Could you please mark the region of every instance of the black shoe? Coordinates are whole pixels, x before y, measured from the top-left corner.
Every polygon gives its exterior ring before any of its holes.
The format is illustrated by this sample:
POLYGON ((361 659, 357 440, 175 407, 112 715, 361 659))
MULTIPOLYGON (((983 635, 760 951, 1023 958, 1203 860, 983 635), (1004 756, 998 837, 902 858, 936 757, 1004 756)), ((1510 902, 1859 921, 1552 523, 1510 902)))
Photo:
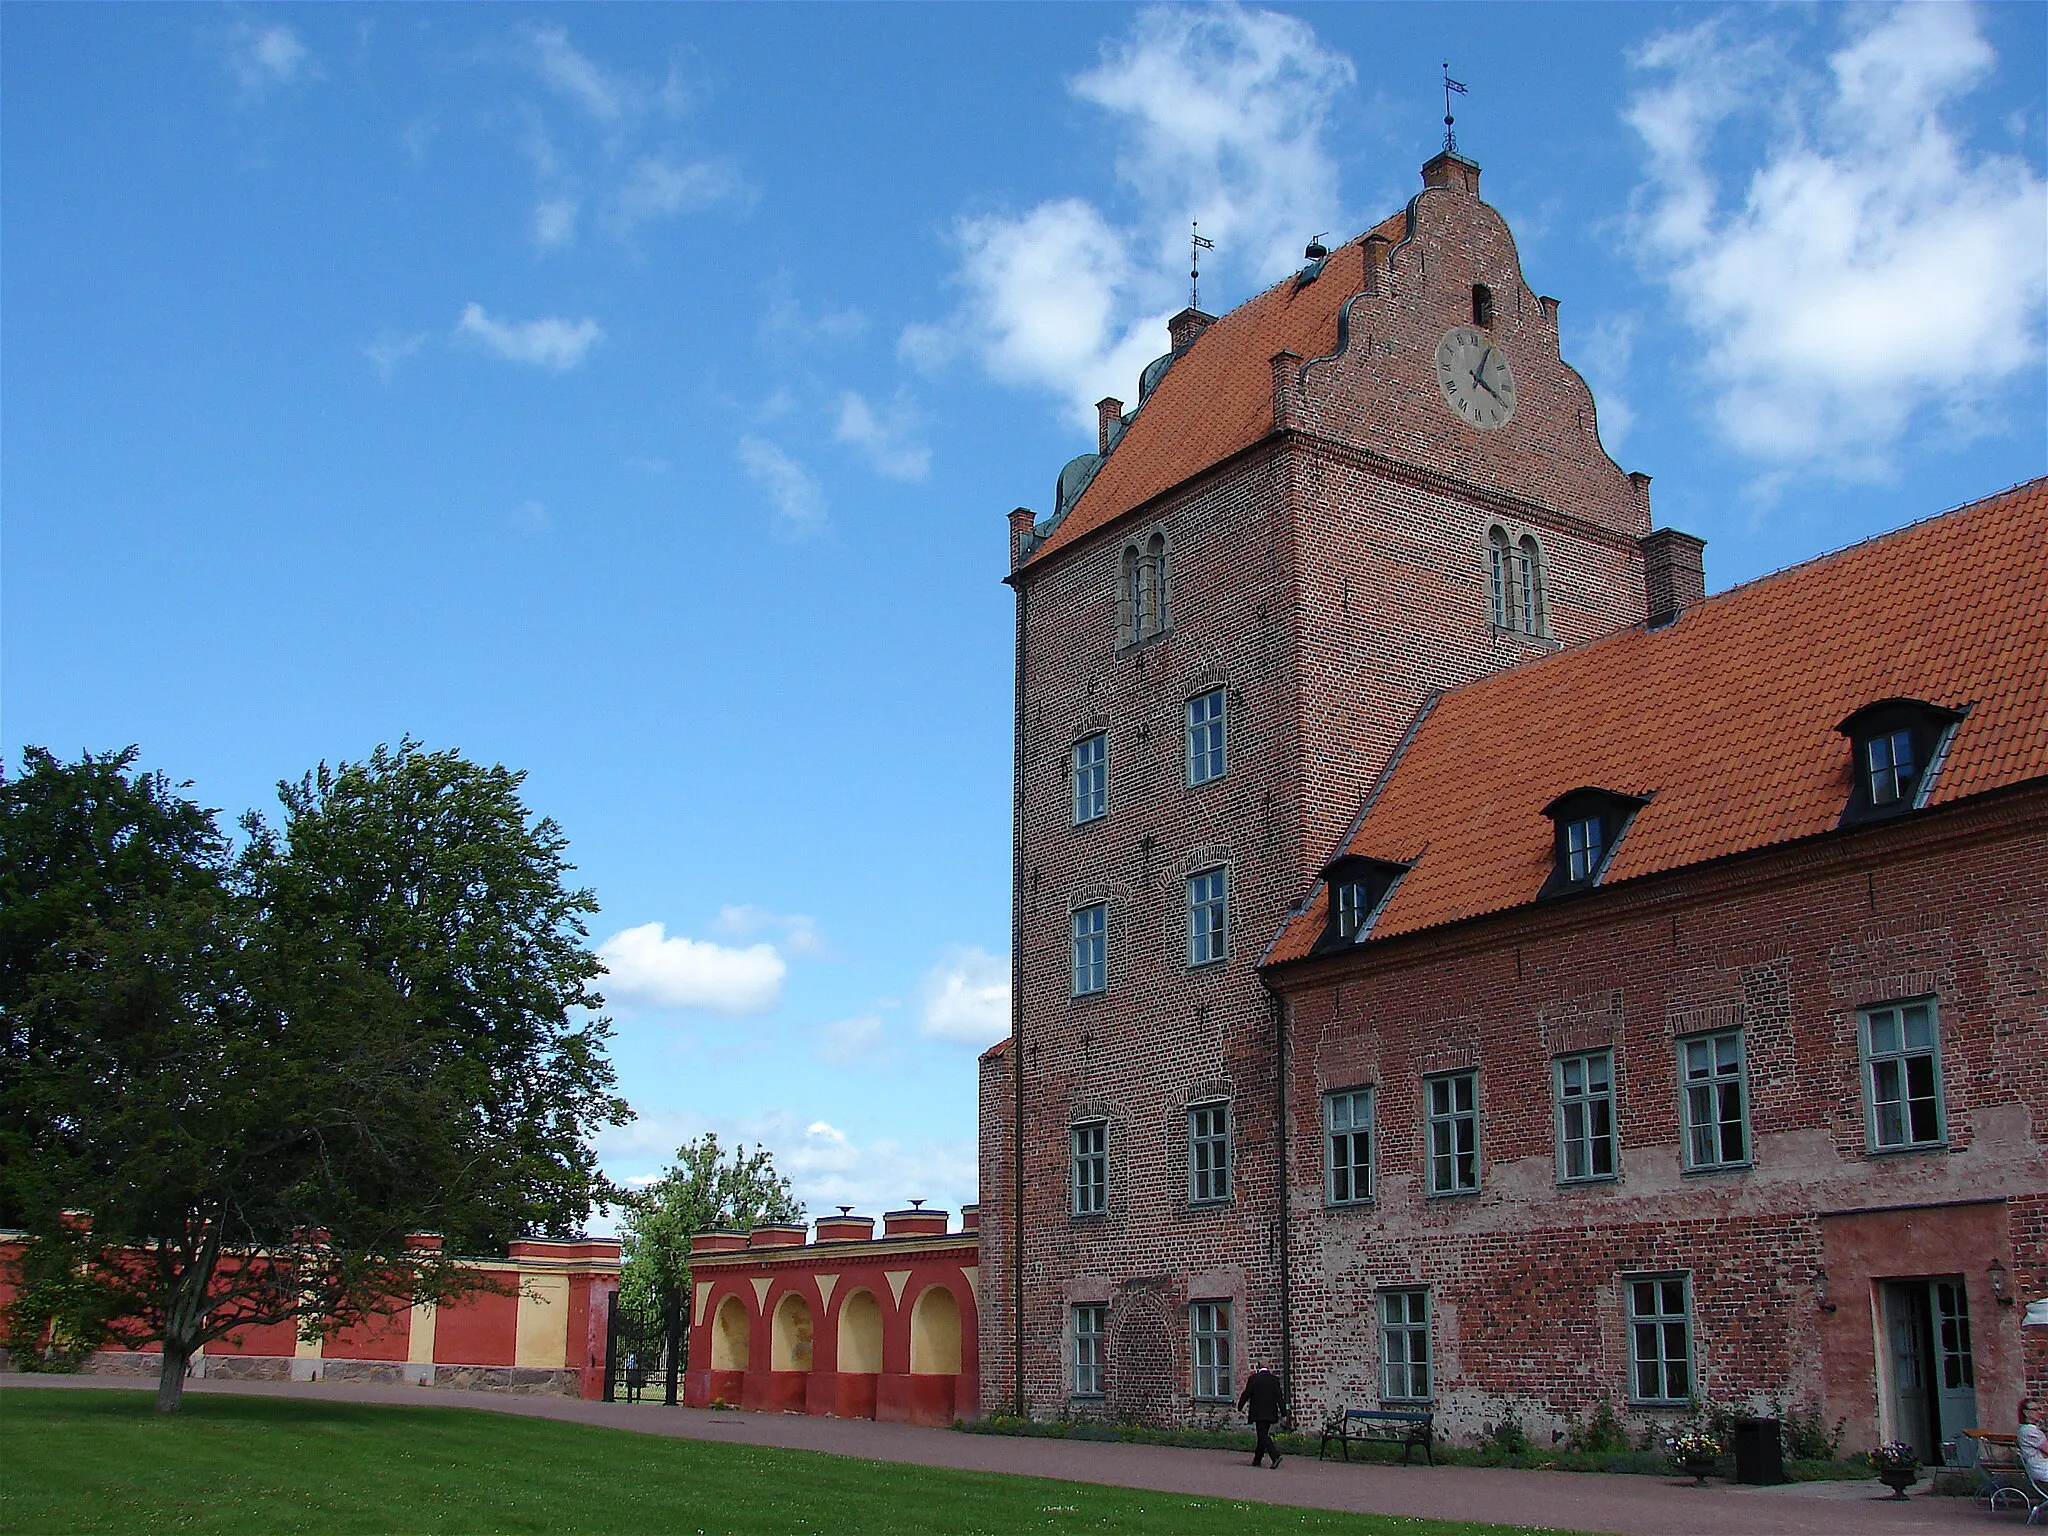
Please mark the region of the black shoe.
POLYGON ((1275 1454, 1270 1463, 1270 1468, 1276 1471, 1280 1463, 1280 1458, 1275 1454))

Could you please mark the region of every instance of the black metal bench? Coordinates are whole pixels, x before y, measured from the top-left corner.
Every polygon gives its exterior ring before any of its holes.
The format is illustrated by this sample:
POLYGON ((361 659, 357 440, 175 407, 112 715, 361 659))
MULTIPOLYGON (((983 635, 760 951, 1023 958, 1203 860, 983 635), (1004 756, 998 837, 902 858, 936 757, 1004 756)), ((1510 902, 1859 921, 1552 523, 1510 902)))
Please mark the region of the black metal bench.
POLYGON ((1429 1464, 1433 1466, 1433 1412, 1426 1408, 1395 1410, 1373 1409, 1344 1409, 1332 1415, 1323 1425, 1318 1457, 1323 1460, 1332 1441, 1338 1443, 1348 1463, 1350 1443, 1374 1441, 1403 1444, 1402 1464, 1407 1465, 1413 1449, 1418 1446, 1424 1448, 1429 1464))

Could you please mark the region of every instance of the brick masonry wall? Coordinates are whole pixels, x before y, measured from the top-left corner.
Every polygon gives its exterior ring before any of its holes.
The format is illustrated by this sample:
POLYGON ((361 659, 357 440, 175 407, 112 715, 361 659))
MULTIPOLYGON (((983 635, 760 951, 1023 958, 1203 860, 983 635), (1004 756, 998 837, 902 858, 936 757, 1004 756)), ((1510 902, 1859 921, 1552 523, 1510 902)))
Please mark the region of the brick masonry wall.
POLYGON ((1098 1301, 1112 1308, 1108 1410, 1151 1418, 1201 1418, 1212 1410, 1192 1400, 1188 1304, 1202 1299, 1235 1305, 1236 1374, 1279 1351, 1275 1017, 1255 967, 1292 902, 1301 899, 1429 694, 1639 618, 1644 602, 1637 537, 1649 527, 1645 495, 1601 451, 1586 386, 1558 357, 1555 323, 1523 281, 1505 224, 1468 192, 1427 190, 1379 291, 1354 303, 1350 347, 1332 360, 1280 367, 1283 432, 1022 573, 1018 948, 1019 1054, 983 1066, 983 1402, 1008 1406, 1015 1394, 1014 1238, 1011 1070, 1025 1073, 1024 1358, 1027 1409, 1042 1414, 1069 1408, 1071 1305, 1098 1301), (1434 380, 1433 348, 1448 327, 1470 322, 1472 282, 1490 282, 1501 299, 1496 329, 1521 393, 1515 419, 1491 434, 1470 429, 1444 406, 1434 380), (1547 569, 1548 634, 1526 638, 1492 625, 1485 540, 1493 524, 1540 539, 1547 569), (1117 575, 1124 546, 1160 531, 1170 544, 1169 631, 1136 647, 1119 644, 1117 575), (1232 1104, 1235 1190, 1229 1203, 1197 1206, 1188 1196, 1187 1107, 1212 1098, 1232 1104), (1186 877, 1217 865, 1229 869, 1230 959, 1200 968, 1187 965, 1186 877), (1227 690, 1229 771, 1221 782, 1185 784, 1184 711, 1188 698, 1218 685, 1227 690), (1068 1127, 1089 1118, 1109 1124, 1108 1212, 1096 1218, 1070 1215, 1068 1127), (1099 901, 1108 904, 1108 992, 1071 997, 1069 914, 1099 901), (1097 730, 1108 737, 1108 815, 1073 825, 1070 748, 1097 730))
MULTIPOLYGON (((2023 1298, 2048 1289, 2048 993, 2048 790, 2035 789, 1914 819, 1402 940, 1340 960, 1300 962, 1285 978, 1292 1058, 1289 1115, 1297 1403, 1311 1411, 1378 1397, 1377 1288, 1418 1284, 1431 1288, 1439 1413, 1451 1432, 1472 1432, 1511 1408, 1534 1430, 1554 1429, 1604 1396, 1624 1408, 1628 1362, 1622 1275, 1682 1270, 1692 1278, 1698 1392, 1718 1404, 1816 1403, 1855 1448, 1879 1437, 1883 1346, 1876 1287, 1883 1278, 1962 1274, 1973 1319, 1979 1422, 2006 1424, 2024 1384, 2040 1391, 2043 1351, 1991 1292, 1990 1264, 2002 1263, 2023 1298), (1907 996, 1937 1000, 1947 1141, 1938 1152, 1868 1153, 1858 1009, 1907 996), (1676 1042, 1691 1032, 1740 1026, 1747 1051, 1754 1166, 1734 1172, 1683 1172, 1676 1042), (1612 1050, 1622 1174, 1611 1182, 1571 1186, 1557 1182, 1552 1072, 1559 1053, 1612 1050), (1482 1192, 1444 1199, 1423 1194, 1423 1074, 1464 1066, 1480 1072, 1482 1192), (1376 1199, 1367 1207, 1329 1208, 1323 1195, 1323 1093, 1372 1085, 1378 1113, 1376 1199)), ((1671 1415, 1636 1412, 1638 1427, 1671 1415)))

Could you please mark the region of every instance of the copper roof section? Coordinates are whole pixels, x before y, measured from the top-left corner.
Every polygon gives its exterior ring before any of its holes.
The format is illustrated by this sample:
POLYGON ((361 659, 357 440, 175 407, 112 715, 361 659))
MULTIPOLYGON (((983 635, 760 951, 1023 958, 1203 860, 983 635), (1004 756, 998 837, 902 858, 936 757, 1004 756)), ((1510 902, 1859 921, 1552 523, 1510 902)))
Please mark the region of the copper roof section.
MULTIPOLYGON (((1836 829, 1851 787, 1850 749, 1835 725, 1867 703, 1900 696, 1963 711, 1927 801, 1934 807, 2048 774, 2048 479, 2042 479, 1709 598, 1661 629, 1632 628, 1448 693, 1438 700, 1343 851, 1414 864, 1372 927, 1369 943, 1533 902, 1551 870, 1554 829, 1542 810, 1559 793, 1587 784, 1648 798, 1614 853, 1603 887, 1836 829)), ((1267 963, 1302 958, 1324 930, 1328 894, 1319 888, 1309 909, 1285 927, 1267 963)))
MULTIPOLYGON (((1274 429, 1272 357, 1290 349, 1306 361, 1336 352, 1339 311, 1366 286, 1362 236, 1332 251, 1315 281, 1301 284, 1295 272, 1211 324, 1159 382, 1077 502, 1026 561, 1026 568, 1266 437, 1274 429)), ((1392 241, 1404 238, 1407 216, 1404 209, 1368 233, 1392 241)))

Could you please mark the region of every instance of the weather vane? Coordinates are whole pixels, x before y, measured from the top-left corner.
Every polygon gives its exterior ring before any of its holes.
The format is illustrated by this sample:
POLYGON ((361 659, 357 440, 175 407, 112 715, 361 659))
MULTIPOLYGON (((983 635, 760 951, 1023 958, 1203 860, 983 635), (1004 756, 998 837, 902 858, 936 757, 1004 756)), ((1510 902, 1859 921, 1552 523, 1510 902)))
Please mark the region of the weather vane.
POLYGON ((1199 235, 1198 221, 1191 221, 1191 285, 1190 308, 1199 310, 1199 257, 1201 251, 1215 249, 1213 242, 1199 235))
POLYGON ((1445 127, 1444 146, 1446 153, 1458 154, 1454 130, 1454 118, 1451 98, 1454 93, 1461 96, 1467 93, 1467 86, 1455 80, 1448 73, 1448 61, 1443 62, 1443 84, 1445 99, 1445 110, 1444 123, 1445 127))

